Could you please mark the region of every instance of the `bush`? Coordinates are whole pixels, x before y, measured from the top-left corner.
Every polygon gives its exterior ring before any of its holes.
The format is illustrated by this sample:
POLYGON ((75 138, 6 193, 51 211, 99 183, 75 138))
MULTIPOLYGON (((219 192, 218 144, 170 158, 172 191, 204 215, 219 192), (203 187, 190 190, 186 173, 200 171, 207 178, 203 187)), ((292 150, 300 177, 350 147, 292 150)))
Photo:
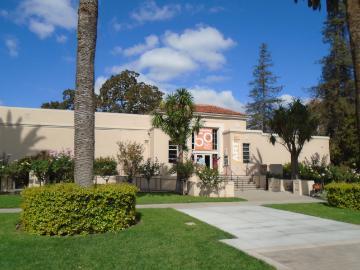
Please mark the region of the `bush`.
POLYGON ((75 184, 57 184, 53 185, 47 185, 40 187, 26 188, 21 194, 23 198, 21 221, 24 230, 30 233, 42 235, 73 235, 78 234, 101 233, 111 231, 118 231, 126 228, 135 223, 135 208, 137 187, 127 184, 114 184, 88 188, 81 187, 75 184))
POLYGON ((8 177, 10 177, 15 183, 15 187, 18 188, 22 188, 28 186, 29 182, 29 176, 31 169, 31 161, 32 163, 31 157, 25 157, 21 159, 16 161, 11 162, 8 166, 6 172, 8 177))
POLYGON ((105 179, 106 183, 108 183, 109 177, 113 175, 117 175, 117 163, 115 159, 111 157, 98 157, 100 158, 96 158, 94 162, 94 174, 97 175, 98 175, 105 179))
POLYGON ((212 169, 208 167, 205 166, 198 169, 196 172, 197 175, 201 181, 202 188, 203 187, 209 189, 210 191, 213 189, 218 189, 221 182, 222 183, 223 182, 223 178, 220 177, 217 169, 212 169))
POLYGON ((134 142, 129 141, 125 142, 124 142, 119 141, 118 144, 119 151, 117 155, 118 161, 127 177, 128 182, 132 182, 134 177, 139 174, 141 166, 141 164, 143 160, 143 155, 144 149, 143 145, 134 141, 134 142))
POLYGON ((354 184, 346 183, 332 183, 325 186, 325 190, 327 191, 327 197, 328 203, 332 206, 338 207, 341 208, 348 208, 358 210, 360 210, 360 184, 352 183, 354 184))
POLYGON ((186 182, 194 173, 196 168, 195 167, 192 160, 191 160, 188 159, 183 162, 178 162, 173 165, 169 171, 171 174, 176 173, 178 174, 179 178, 181 181, 186 182))

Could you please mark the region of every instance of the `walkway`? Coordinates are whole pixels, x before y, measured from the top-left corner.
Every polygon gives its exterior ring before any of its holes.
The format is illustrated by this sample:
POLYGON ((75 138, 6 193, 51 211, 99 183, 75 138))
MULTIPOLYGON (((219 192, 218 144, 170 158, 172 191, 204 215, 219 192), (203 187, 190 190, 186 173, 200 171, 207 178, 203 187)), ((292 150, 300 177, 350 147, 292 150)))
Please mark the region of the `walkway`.
POLYGON ((344 269, 348 270, 359 269, 360 261, 360 226, 284 211, 253 205, 219 206, 196 208, 191 207, 178 210, 232 234, 235 238, 222 241, 254 256, 264 260, 280 269, 292 269, 296 270, 321 269, 344 269))

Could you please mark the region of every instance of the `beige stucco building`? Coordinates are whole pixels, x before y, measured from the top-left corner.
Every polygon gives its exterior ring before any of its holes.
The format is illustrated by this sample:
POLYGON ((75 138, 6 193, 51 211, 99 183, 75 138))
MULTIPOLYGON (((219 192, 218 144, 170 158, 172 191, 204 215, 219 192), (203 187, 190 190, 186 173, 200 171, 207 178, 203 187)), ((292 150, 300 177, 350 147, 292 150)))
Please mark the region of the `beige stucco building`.
MULTIPOLYGON (((260 131, 246 130, 246 116, 237 112, 214 106, 204 105, 197 105, 196 110, 202 116, 203 128, 200 133, 189 140, 188 144, 190 157, 195 161, 211 167, 217 167, 224 174, 249 175, 256 174, 259 170, 261 164, 283 164, 290 161, 290 155, 284 147, 278 143, 274 146, 269 142, 269 134, 265 134, 260 131)), ((11 155, 12 159, 17 159, 27 155, 31 155, 42 150, 58 150, 73 149, 73 138, 74 134, 73 123, 73 111, 24 108, 8 107, 0 106, 0 153, 4 152, 11 155)), ((168 136, 158 129, 154 129, 151 125, 151 116, 145 115, 110 113, 104 113, 98 112, 96 116, 96 135, 95 156, 117 156, 117 141, 136 141, 144 146, 144 159, 151 158, 170 166, 176 156, 176 147, 172 145, 168 136)), ((304 145, 300 160, 307 158, 316 153, 329 159, 329 137, 314 136, 312 140, 304 145)))

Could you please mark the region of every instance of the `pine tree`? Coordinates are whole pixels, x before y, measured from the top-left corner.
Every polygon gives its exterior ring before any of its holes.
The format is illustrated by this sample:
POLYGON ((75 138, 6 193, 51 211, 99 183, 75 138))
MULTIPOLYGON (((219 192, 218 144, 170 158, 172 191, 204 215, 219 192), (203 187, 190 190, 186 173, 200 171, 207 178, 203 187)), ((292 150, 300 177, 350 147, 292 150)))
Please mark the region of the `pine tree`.
POLYGON ((355 102, 355 86, 353 72, 353 66, 350 49, 348 29, 346 23, 346 17, 344 5, 340 4, 338 13, 329 13, 323 29, 323 41, 330 46, 329 54, 320 61, 322 65, 322 74, 318 86, 314 87, 314 94, 320 101, 317 110, 321 123, 321 129, 324 135, 330 136, 330 155, 333 163, 351 165, 356 162, 358 153, 356 127, 355 102))
POLYGON ((273 65, 270 52, 269 53, 267 44, 262 43, 260 47, 260 51, 258 64, 254 68, 253 74, 254 80, 250 82, 251 90, 249 96, 252 100, 246 107, 246 112, 250 117, 248 124, 248 128, 261 130, 264 132, 270 132, 269 121, 275 108, 276 108, 280 101, 277 97, 277 94, 282 90, 282 86, 277 86, 277 81, 278 77, 273 74, 270 69, 273 65))

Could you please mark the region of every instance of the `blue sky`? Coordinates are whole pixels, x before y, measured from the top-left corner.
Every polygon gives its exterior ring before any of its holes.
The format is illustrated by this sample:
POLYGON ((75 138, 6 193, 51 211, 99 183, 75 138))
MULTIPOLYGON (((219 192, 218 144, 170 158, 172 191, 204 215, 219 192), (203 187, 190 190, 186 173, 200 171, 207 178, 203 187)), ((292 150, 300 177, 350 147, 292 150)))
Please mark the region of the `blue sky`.
MULTIPOLYGON (((96 91, 107 78, 126 68, 139 72, 141 80, 156 85, 165 92, 170 92, 179 87, 185 87, 191 90, 197 103, 209 103, 242 111, 242 105, 248 102, 249 82, 252 78, 252 70, 257 61, 259 45, 263 42, 267 43, 272 54, 274 64, 273 72, 280 77, 279 81, 284 87, 281 95, 305 98, 309 96, 307 89, 316 84, 320 76, 321 66, 316 62, 327 53, 327 46, 322 43, 321 31, 326 14, 324 10, 315 12, 308 8, 305 1, 296 5, 293 0, 259 0, 247 1, 243 0, 155 1, 134 0, 130 1, 99 0, 99 17, 96 59, 96 91)), ((75 73, 77 8, 77 1, 67 0, 1 0, 0 5, 0 103, 7 106, 38 107, 44 102, 51 100, 60 100, 63 89, 74 88, 75 73)))

